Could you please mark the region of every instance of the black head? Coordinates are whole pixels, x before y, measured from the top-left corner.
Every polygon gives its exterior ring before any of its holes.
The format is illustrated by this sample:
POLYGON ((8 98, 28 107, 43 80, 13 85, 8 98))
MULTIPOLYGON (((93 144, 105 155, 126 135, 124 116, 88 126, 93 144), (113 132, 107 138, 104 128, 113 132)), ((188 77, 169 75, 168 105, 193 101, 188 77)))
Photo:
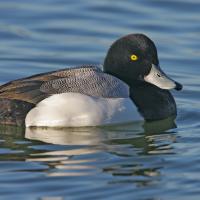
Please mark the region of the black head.
POLYGON ((158 87, 162 89, 170 89, 174 88, 178 90, 182 89, 182 86, 178 83, 167 77, 165 73, 160 69, 156 46, 153 41, 143 34, 130 34, 119 39, 112 44, 106 56, 104 63, 104 70, 105 72, 115 76, 127 83, 127 84, 132 85, 139 84, 145 81, 158 87))
POLYGON ((107 55, 104 62, 104 71, 113 75, 114 75, 119 78, 128 83, 141 78, 148 74, 150 72, 152 64, 158 66, 159 63, 156 48, 152 40, 151 40, 146 36, 142 34, 131 34, 126 36, 119 39, 113 43, 108 51, 107 55))

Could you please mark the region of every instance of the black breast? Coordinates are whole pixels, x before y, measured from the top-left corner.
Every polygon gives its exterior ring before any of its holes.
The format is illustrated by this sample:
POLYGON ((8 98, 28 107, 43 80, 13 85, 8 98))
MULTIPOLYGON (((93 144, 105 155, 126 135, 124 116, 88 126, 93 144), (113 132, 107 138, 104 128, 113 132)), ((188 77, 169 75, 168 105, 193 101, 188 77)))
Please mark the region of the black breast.
POLYGON ((168 90, 164 90, 159 88, 155 86, 144 82, 144 83, 141 84, 136 86, 131 87, 130 92, 130 96, 132 100, 138 108, 139 111, 145 119, 145 120, 149 121, 165 119, 165 118, 177 115, 176 104, 174 99, 172 95, 168 90))

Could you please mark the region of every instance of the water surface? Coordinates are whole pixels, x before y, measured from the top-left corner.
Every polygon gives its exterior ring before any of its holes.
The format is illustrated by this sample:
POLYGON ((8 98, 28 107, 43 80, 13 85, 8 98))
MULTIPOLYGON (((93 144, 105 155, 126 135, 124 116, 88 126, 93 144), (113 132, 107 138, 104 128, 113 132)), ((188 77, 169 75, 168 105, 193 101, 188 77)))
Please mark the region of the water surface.
POLYGON ((140 199, 144 200, 157 199, 200 199, 200 160, 199 156, 200 148, 200 120, 199 86, 200 42, 199 38, 200 32, 200 2, 196 0, 161 0, 127 0, 123 1, 117 0, 83 0, 45 0, 41 1, 13 0, 0 0, 0 85, 11 80, 38 73, 83 64, 102 64, 107 50, 113 41, 126 34, 139 32, 146 34, 154 40, 158 48, 161 67, 171 76, 184 85, 184 89, 181 93, 173 91, 178 107, 178 116, 175 125, 171 119, 154 123, 142 124, 136 123, 112 127, 97 128, 24 130, 23 128, 7 127, 0 127, 0 199, 10 200, 14 198, 25 200, 46 199, 67 199, 71 200, 80 199, 140 199))

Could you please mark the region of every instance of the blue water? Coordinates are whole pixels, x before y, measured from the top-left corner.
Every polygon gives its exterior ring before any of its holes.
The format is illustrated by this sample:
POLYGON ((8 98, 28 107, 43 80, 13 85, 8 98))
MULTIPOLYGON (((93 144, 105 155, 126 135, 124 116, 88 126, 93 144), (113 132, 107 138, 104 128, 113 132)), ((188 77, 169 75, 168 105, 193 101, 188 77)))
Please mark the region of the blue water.
POLYGON ((109 47, 114 40, 126 34, 140 32, 146 34, 155 41, 158 49, 161 67, 172 77, 184 85, 184 90, 180 92, 173 91, 178 107, 178 115, 175 126, 170 120, 148 124, 128 124, 128 125, 103 128, 61 129, 25 130, 13 127, 0 127, 0 199, 40 200, 111 199, 117 199, 166 200, 170 199, 183 200, 200 200, 200 194, 200 115, 199 90, 200 62, 200 0, 194 0, 108 0, 33 0, 0 0, 0 84, 15 79, 34 74, 81 64, 101 64, 109 47))

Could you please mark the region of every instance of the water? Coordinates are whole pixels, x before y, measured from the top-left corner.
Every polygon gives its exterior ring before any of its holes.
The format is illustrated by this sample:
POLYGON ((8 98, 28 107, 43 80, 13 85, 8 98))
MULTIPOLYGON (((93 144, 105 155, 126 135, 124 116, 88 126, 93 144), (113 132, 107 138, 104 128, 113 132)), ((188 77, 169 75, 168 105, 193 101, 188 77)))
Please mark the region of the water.
POLYGON ((135 32, 141 32, 146 34, 154 40, 158 48, 160 63, 163 69, 171 76, 184 85, 184 90, 180 92, 173 92, 178 106, 178 115, 175 126, 170 119, 152 124, 130 124, 121 126, 97 128, 24 130, 20 128, 8 127, 0 127, 0 199, 40 200, 111 199, 120 199, 163 200, 172 199, 200 199, 200 160, 199 156, 200 148, 200 133, 199 85, 200 43, 199 39, 200 31, 200 0, 161 0, 127 0, 123 1, 117 0, 105 1, 91 0, 45 0, 41 1, 13 0, 0 0, 0 84, 11 80, 34 74, 81 64, 98 64, 102 63, 109 45, 120 36, 135 32))

